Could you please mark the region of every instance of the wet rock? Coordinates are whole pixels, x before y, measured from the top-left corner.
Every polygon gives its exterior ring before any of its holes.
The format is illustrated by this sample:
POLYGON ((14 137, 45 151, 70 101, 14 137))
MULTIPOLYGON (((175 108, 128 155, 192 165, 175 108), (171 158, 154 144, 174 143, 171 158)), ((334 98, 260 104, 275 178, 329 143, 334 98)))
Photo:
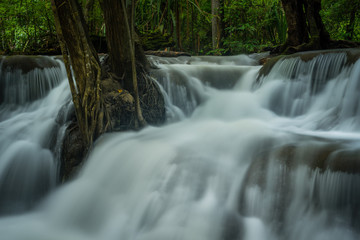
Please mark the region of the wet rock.
POLYGON ((360 174, 360 148, 348 148, 347 146, 340 143, 317 141, 310 141, 312 140, 298 144, 297 146, 287 145, 281 147, 275 150, 274 156, 280 164, 285 164, 291 169, 301 165, 305 165, 312 169, 318 169, 322 171, 329 170, 335 172, 339 172, 353 174, 360 174))
POLYGON ((42 69, 56 67, 56 68, 60 67, 60 64, 55 60, 49 57, 43 56, 32 56, 16 55, 14 56, 8 56, 4 58, 2 65, 2 71, 6 70, 9 71, 13 71, 19 69, 21 69, 23 75, 37 68, 42 69))
POLYGON ((111 129, 114 131, 118 131, 132 129, 134 126, 135 102, 133 97, 128 91, 124 90, 118 82, 110 78, 103 80, 102 83, 102 87, 104 94, 104 100, 105 106, 109 114, 111 123, 111 129))
POLYGON ((357 61, 360 57, 360 50, 357 48, 351 48, 349 49, 345 49, 325 50, 311 51, 303 52, 299 52, 294 54, 286 55, 275 56, 270 58, 270 59, 267 58, 262 60, 263 66, 260 71, 258 79, 263 76, 265 76, 269 74, 275 64, 280 60, 295 58, 300 58, 303 62, 307 62, 310 61, 316 57, 320 55, 332 54, 337 53, 345 53, 347 57, 346 59, 346 63, 344 63, 348 65, 352 64, 357 61))
POLYGON ((279 146, 269 147, 268 150, 262 152, 254 156, 254 158, 246 174, 244 183, 249 186, 256 185, 263 189, 266 183, 266 174, 271 166, 283 166, 286 171, 292 171, 301 166, 306 166, 313 170, 319 170, 322 172, 329 170, 333 172, 338 172, 352 174, 360 174, 360 147, 356 148, 348 147, 348 143, 339 142, 335 140, 317 139, 310 137, 302 137, 296 145, 290 144, 286 144, 279 146))
POLYGON ((43 97, 53 88, 59 84, 63 78, 59 62, 50 57, 44 56, 27 56, 18 55, 14 56, 9 56, 0 58, 0 103, 15 104, 25 104, 43 97))
POLYGON ((233 212, 228 212, 225 216, 224 218, 222 235, 221 239, 226 240, 241 239, 242 236, 244 232, 243 225, 241 219, 242 218, 235 213, 233 212))
MULTIPOLYGON (((103 74, 104 79, 101 82, 101 87, 104 104, 108 114, 109 114, 110 124, 108 131, 125 131, 135 129, 135 101, 133 95, 128 91, 123 89, 120 83, 110 74, 103 74)), ((64 182, 73 176, 81 166, 87 154, 87 150, 75 117, 75 113, 73 111, 73 119, 66 131, 63 146, 61 170, 60 177, 64 182)), ((148 124, 153 125, 158 125, 164 123, 166 117, 164 100, 159 88, 147 75, 141 74, 139 77, 139 81, 138 85, 141 105, 143 116, 148 124)), ((106 69, 105 65, 102 69, 106 69)))
POLYGON ((166 119, 165 104, 164 98, 158 85, 147 75, 142 75, 140 80, 138 84, 140 100, 140 104, 142 109, 143 116, 148 124, 157 126, 165 123, 166 119))
POLYGON ((148 50, 150 51, 145 51, 145 54, 150 55, 152 55, 160 57, 172 57, 187 56, 191 56, 191 54, 184 52, 167 51, 152 51, 148 50))
POLYGON ((63 142, 60 172, 60 180, 65 181, 72 177, 80 168, 86 155, 87 149, 78 125, 75 119, 71 123, 66 130, 65 136, 63 142))
POLYGON ((360 223, 359 204, 360 195, 358 189, 360 166, 360 146, 356 141, 348 140, 329 139, 309 136, 293 136, 297 138, 294 143, 280 143, 273 139, 273 145, 269 144, 267 150, 254 154, 252 162, 247 170, 239 193, 238 210, 241 215, 261 217, 265 222, 275 222, 274 231, 281 233, 293 221, 291 213, 297 209, 303 207, 312 211, 320 211, 325 210, 332 213, 336 212, 352 226, 358 228, 360 223))

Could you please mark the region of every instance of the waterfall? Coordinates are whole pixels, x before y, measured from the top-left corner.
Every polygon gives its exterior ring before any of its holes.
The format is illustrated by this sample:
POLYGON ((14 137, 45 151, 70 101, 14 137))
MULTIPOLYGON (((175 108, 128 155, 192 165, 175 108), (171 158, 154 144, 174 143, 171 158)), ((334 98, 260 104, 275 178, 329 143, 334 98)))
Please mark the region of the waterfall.
MULTIPOLYGON (((229 57, 222 57, 218 56, 214 57, 205 56, 195 57, 163 58, 152 56, 148 57, 158 69, 152 72, 152 74, 162 87, 169 101, 169 108, 176 108, 181 110, 181 115, 190 116, 197 106, 206 100, 212 89, 231 89, 238 83, 240 79, 252 69, 250 66, 256 65, 256 60, 245 55, 240 55, 229 57)), ((258 69, 258 67, 253 68, 258 69)))
POLYGON ((360 106, 358 98, 360 91, 360 84, 359 80, 360 68, 360 62, 348 63, 346 53, 331 53, 321 54, 305 62, 299 57, 281 60, 276 63, 271 72, 260 80, 265 85, 258 89, 264 97, 262 101, 264 106, 279 115, 290 117, 297 119, 301 125, 307 125, 308 129, 317 130, 337 130, 351 132, 360 130, 360 106))
POLYGON ((0 107, 0 215, 6 215, 25 211, 35 206, 40 199, 56 186, 59 160, 59 151, 63 134, 65 130, 64 123, 64 117, 58 115, 61 107, 70 104, 70 92, 67 85, 65 68, 60 60, 48 57, 39 57, 15 56, 11 57, 2 57, 0 67, 0 79, 1 91, 3 98, 0 107))
MULTIPOLYGON (((0 236, 10 240, 34 240, 61 239, 76 240, 103 239, 107 240, 124 239, 149 240, 156 239, 257 240, 300 239, 330 240, 345 239, 354 240, 360 238, 360 133, 359 122, 360 60, 350 62, 346 53, 318 53, 310 59, 295 56, 278 60, 265 76, 259 76, 260 67, 253 56, 213 57, 150 58, 155 69, 152 73, 165 97, 168 111, 168 123, 160 127, 147 127, 140 131, 105 134, 98 140, 81 170, 74 180, 52 192, 27 214, 0 217, 0 236)), ((48 97, 57 92, 56 88, 50 91, 48 97)))
POLYGON ((55 59, 50 57, 22 56, 11 56, 9 57, 3 57, 0 64, 1 72, 0 78, 1 94, 0 101, 7 104, 24 104, 44 97, 49 91, 51 89, 58 85, 64 78, 60 65, 61 63, 55 59))

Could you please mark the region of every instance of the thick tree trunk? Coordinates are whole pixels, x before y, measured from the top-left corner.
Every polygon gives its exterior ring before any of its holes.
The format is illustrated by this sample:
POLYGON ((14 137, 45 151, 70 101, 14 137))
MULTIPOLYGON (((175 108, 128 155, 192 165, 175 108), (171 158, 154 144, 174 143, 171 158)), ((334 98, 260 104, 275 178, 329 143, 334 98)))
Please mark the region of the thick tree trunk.
POLYGON ((321 5, 321 0, 282 0, 283 9, 284 9, 287 22, 288 26, 288 34, 287 39, 284 45, 280 48, 280 52, 291 52, 311 50, 320 49, 326 48, 330 42, 330 37, 328 33, 325 28, 320 15, 321 5))
POLYGON ((180 51, 182 51, 182 47, 180 31, 181 27, 180 18, 180 5, 178 1, 179 0, 176 0, 175 3, 175 14, 176 30, 177 47, 180 51))
POLYGON ((128 41, 129 37, 126 29, 124 16, 121 3, 121 0, 101 0, 100 2, 102 9, 106 27, 106 34, 109 56, 110 56, 111 68, 112 72, 121 80, 122 87, 128 90, 132 90, 132 83, 128 81, 124 80, 129 78, 131 75, 131 56, 130 51, 124 51, 125 48, 128 48, 128 41))
POLYGON ((219 32, 220 36, 219 37, 219 46, 220 48, 223 47, 223 39, 227 38, 226 37, 225 32, 225 0, 219 0, 220 2, 220 9, 219 18, 220 16, 219 32))
POLYGON ((95 28, 94 19, 91 19, 91 15, 93 14, 95 4, 95 0, 87 0, 84 9, 84 17, 88 27, 89 35, 94 34, 95 30, 95 28))
POLYGON ((66 66, 70 86, 76 113, 78 124, 84 140, 86 147, 89 148, 93 142, 100 134, 106 130, 107 126, 104 126, 104 111, 100 87, 100 82, 101 70, 97 54, 86 31, 85 22, 80 6, 76 0, 52 0, 52 6, 55 18, 55 23, 57 32, 63 55, 64 62, 66 66), (73 70, 71 72, 70 63, 73 70))
POLYGON ((191 38, 192 48, 193 52, 197 52, 196 49, 197 51, 196 44, 196 40, 194 28, 194 24, 196 20, 196 11, 194 10, 194 6, 191 6, 191 38))
POLYGON ((145 126, 146 124, 142 114, 140 103, 140 102, 137 77, 136 62, 135 55, 135 39, 134 41, 135 33, 134 26, 135 4, 134 0, 131 1, 131 22, 129 23, 125 4, 125 0, 121 0, 124 15, 125 19, 125 23, 129 38, 128 40, 130 52, 131 59, 132 79, 132 85, 134 94, 135 102, 136 117, 135 122, 135 128, 137 129, 141 126, 145 126))
MULTIPOLYGON (((102 8, 106 27, 106 36, 112 71, 121 81, 122 87, 128 91, 133 92, 132 75, 131 64, 131 50, 130 52, 128 41, 130 37, 126 27, 124 13, 121 2, 121 0, 100 0, 100 4, 102 8)), ((135 52, 136 62, 138 67, 146 69, 148 66, 148 62, 139 41, 138 37, 135 32, 134 36, 135 46, 135 52)), ((127 15, 131 16, 128 9, 127 15)))
POLYGON ((303 9, 303 0, 282 0, 283 9, 284 9, 288 27, 287 33, 288 35, 285 45, 286 46, 297 46, 303 43, 308 41, 308 35, 306 27, 306 20, 305 15, 303 9))
POLYGON ((87 0, 86 3, 84 10, 84 15, 86 22, 87 20, 87 22, 89 26, 89 21, 90 15, 94 8, 95 0, 87 0))
POLYGON ((222 10, 223 4, 223 0, 211 0, 212 14, 213 15, 212 20, 212 45, 213 49, 217 49, 221 47, 221 42, 223 35, 224 31, 223 24, 223 8, 222 10))
MULTIPOLYGON (((145 119, 151 124, 162 124, 165 120, 165 113, 164 100, 159 88, 146 77, 147 61, 134 32, 133 24, 134 20, 133 10, 131 14, 131 21, 125 16, 129 13, 121 6, 126 0, 104 0, 101 4, 108 4, 104 9, 104 14, 107 18, 110 35, 108 44, 112 47, 111 56, 122 56, 118 58, 113 57, 111 64, 113 68, 113 74, 107 74, 101 70, 98 57, 86 31, 85 22, 80 6, 76 0, 52 0, 52 4, 58 36, 67 70, 71 91, 76 112, 77 122, 73 122, 66 131, 61 169, 62 178, 68 178, 74 170, 80 163, 95 139, 102 133, 108 130, 125 130, 137 128, 144 124, 145 120, 143 120, 140 105, 139 94, 142 101, 145 119), (116 75, 114 69, 121 72, 124 84, 129 86, 128 91, 122 91, 120 83, 107 75, 116 75), (140 74, 139 93, 137 93, 137 78, 140 74), (100 82, 101 74, 105 78, 100 82), (116 6, 121 8, 112 11, 116 6), (124 22, 118 21, 121 16, 124 22), (123 44, 119 46, 118 39, 123 44), (115 29, 114 25, 121 28, 115 29), (132 97, 129 92, 133 93, 132 97)), ((109 66, 104 66, 105 70, 109 66)))
POLYGON ((218 47, 218 41, 219 17, 219 9, 220 5, 219 0, 211 0, 211 4, 212 22, 212 45, 213 49, 217 49, 218 47))
POLYGON ((329 33, 327 32, 323 23, 320 15, 321 5, 321 0, 307 0, 306 3, 306 14, 310 36, 310 43, 309 43, 313 48, 318 49, 326 48, 329 43, 330 39, 329 33))
POLYGON ((120 80, 123 88, 134 94, 135 99, 138 125, 144 125, 145 121, 142 116, 139 100, 137 82, 136 69, 142 71, 146 71, 148 63, 137 36, 134 30, 133 23, 135 21, 127 18, 131 15, 133 20, 133 12, 129 6, 126 6, 126 1, 120 0, 101 0, 100 2, 103 12, 106 28, 106 36, 112 71, 116 78, 120 80), (136 58, 136 63, 134 62, 136 58))

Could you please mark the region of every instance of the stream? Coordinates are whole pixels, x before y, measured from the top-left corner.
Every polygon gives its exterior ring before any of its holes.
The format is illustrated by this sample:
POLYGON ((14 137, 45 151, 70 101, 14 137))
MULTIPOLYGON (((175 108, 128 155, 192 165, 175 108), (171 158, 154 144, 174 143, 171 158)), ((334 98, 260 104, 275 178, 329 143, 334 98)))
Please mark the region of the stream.
POLYGON ((105 134, 96 143, 80 172, 68 183, 58 186, 59 156, 62 138, 67 125, 67 116, 71 108, 71 96, 62 62, 54 58, 46 57, 55 67, 37 68, 26 73, 3 67, 4 57, 0 59, 1 94, 0 117, 0 239, 9 240, 183 240, 309 240, 351 240, 360 239, 360 60, 350 62, 345 51, 322 53, 306 61, 299 57, 279 59, 267 74, 259 76, 260 67, 257 60, 263 55, 243 55, 224 57, 192 57, 164 58, 149 56, 152 65, 158 67, 151 72, 164 94, 168 123, 159 127, 148 126, 144 130, 105 134))

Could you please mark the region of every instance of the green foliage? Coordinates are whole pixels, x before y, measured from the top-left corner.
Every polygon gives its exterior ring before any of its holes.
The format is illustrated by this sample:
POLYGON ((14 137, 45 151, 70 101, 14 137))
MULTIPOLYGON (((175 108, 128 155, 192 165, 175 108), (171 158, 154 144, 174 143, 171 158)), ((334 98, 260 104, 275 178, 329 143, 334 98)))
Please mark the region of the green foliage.
MULTIPOLYGON (((223 0, 222 12, 224 17, 223 22, 224 34, 222 38, 222 45, 217 49, 212 49, 212 30, 211 21, 214 16, 211 13, 211 1, 207 0, 136 0, 136 26, 141 35, 152 38, 155 32, 158 39, 169 39, 169 44, 162 40, 162 44, 151 45, 159 51, 169 47, 173 50, 189 52, 193 54, 205 54, 218 55, 260 51, 262 47, 280 45, 286 41, 287 27, 285 15, 280 0, 223 0), (180 28, 180 36, 176 36, 176 27, 180 28)), ((0 51, 29 51, 51 47, 57 41, 50 4, 49 0, 0 0, 0 51)), ((360 41, 360 0, 322 0, 322 9, 321 14, 325 25, 330 34, 332 39, 346 39, 360 41), (353 13, 355 17, 352 24, 350 19, 353 13)), ((90 35, 105 36, 105 29, 100 6, 98 0, 78 0, 82 4, 89 30, 90 35)))
POLYGON ((237 1, 227 1, 224 8, 225 15, 226 33, 226 37, 223 41, 225 47, 232 53, 252 52, 261 50, 262 46, 270 46, 283 43, 286 38, 286 29, 287 29, 285 16, 279 0, 272 1, 270 0, 257 0, 253 1, 247 0, 239 0, 237 1))
POLYGON ((163 49, 174 46, 175 45, 173 39, 168 33, 162 34, 160 30, 157 30, 153 31, 141 32, 140 39, 144 50, 163 49))
POLYGON ((339 40, 347 39, 355 41, 360 41, 360 0, 322 0, 322 9, 321 13, 323 21, 332 39, 339 40), (351 15, 354 10, 355 15, 353 32, 350 31, 349 27, 351 15))
POLYGON ((83 8, 83 12, 85 19, 87 23, 89 34, 92 35, 101 36, 105 36, 105 26, 103 17, 99 1, 97 0, 79 0, 83 8))
POLYGON ((1 43, 0 50, 7 51, 31 51, 36 49, 48 47, 50 45, 56 40, 56 35, 54 27, 53 14, 52 16, 50 1, 44 0, 9 0, 0 2, 0 35, 1 43))

